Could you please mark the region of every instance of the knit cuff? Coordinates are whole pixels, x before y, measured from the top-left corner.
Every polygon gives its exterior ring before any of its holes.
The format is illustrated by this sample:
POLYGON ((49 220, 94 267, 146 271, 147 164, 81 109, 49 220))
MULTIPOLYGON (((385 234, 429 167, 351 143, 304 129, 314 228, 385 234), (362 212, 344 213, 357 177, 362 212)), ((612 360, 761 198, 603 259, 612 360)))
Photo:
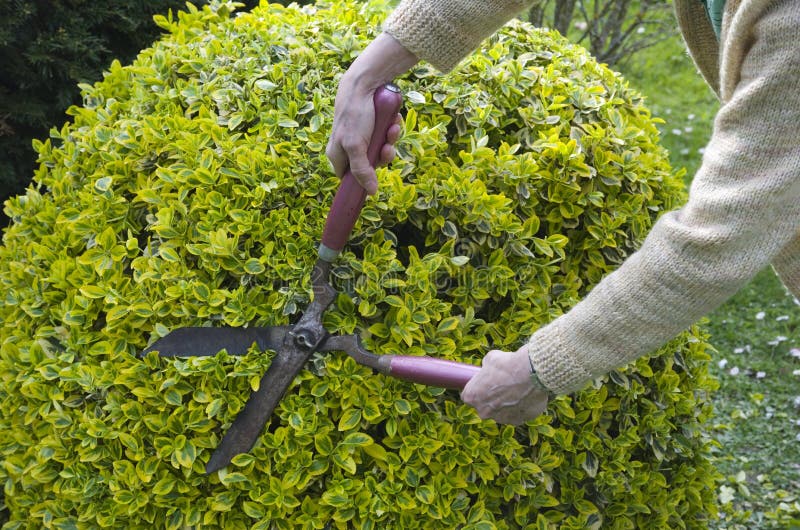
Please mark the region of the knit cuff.
POLYGON ((393 37, 412 53, 420 59, 428 62, 441 72, 446 73, 453 69, 477 44, 467 40, 450 24, 446 21, 431 7, 432 3, 426 0, 405 0, 391 13, 384 23, 383 30, 393 37))
POLYGON ((545 386, 556 394, 567 394, 581 389, 593 379, 593 375, 583 367, 576 352, 571 352, 562 339, 559 323, 558 319, 535 332, 528 342, 527 349, 530 360, 540 380, 545 386))

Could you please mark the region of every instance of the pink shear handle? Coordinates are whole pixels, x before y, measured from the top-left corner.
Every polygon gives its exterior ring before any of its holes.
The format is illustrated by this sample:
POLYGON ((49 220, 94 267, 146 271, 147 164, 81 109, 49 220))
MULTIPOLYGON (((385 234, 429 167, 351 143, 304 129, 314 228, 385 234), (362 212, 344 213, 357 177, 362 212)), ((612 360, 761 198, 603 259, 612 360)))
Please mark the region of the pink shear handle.
MULTIPOLYGON (((330 262, 334 261, 346 243, 364 204, 366 196, 366 192, 348 169, 345 173, 333 201, 326 222, 322 237, 322 244, 319 250, 319 257, 324 260, 330 262)), ((368 160, 372 167, 376 165, 379 159, 381 149, 386 142, 387 132, 400 108, 402 97, 398 88, 392 84, 388 84, 375 91, 373 98, 373 102, 375 109, 375 127, 367 152, 368 160)))
POLYGON ((388 375, 411 382, 444 388, 461 390, 474 375, 480 370, 479 366, 423 356, 413 356, 385 355, 389 365, 388 375))

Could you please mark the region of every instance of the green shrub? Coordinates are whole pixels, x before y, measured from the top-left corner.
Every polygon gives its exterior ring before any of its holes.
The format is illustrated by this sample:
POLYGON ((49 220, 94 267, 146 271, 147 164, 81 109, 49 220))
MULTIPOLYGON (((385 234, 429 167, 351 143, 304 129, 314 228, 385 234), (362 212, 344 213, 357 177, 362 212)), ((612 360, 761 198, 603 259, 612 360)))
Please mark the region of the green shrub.
MULTIPOLYGON (((706 344, 696 329, 595 386, 552 403, 547 414, 520 428, 483 421, 455 393, 375 376, 342 354, 315 355, 287 393, 256 447, 221 472, 205 477, 204 464, 270 362, 270 354, 174 360, 134 355, 154 339, 181 325, 269 325, 287 323, 301 312, 312 295, 308 277, 331 196, 338 184, 324 158, 337 79, 379 25, 387 6, 337 2, 302 8, 263 4, 251 13, 232 18, 230 4, 218 3, 158 21, 170 34, 125 67, 115 62, 102 82, 84 89, 85 106, 70 108, 75 120, 36 145, 41 162, 33 187, 4 206, 13 221, 0 248, 2 344, 0 348, 0 479, 3 483, 10 528, 598 528, 701 528, 713 510, 714 477, 702 424, 709 414, 706 344)), ((476 363, 489 348, 516 349, 537 328, 565 310, 637 245, 658 214, 682 200, 679 179, 672 174, 649 113, 622 79, 556 35, 513 22, 446 78, 422 66, 398 82, 406 93, 405 130, 396 163, 380 172, 381 192, 369 201, 331 280, 342 293, 324 318, 331 331, 361 331, 373 352, 424 354, 476 363)))

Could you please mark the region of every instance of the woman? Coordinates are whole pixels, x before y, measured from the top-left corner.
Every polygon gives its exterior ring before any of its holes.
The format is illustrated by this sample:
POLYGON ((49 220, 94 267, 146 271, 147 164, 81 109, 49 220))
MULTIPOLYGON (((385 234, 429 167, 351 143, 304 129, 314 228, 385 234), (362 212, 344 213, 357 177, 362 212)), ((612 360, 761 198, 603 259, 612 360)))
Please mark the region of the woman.
MULTIPOLYGON (((800 298, 800 49, 800 4, 793 0, 674 0, 680 26, 696 65, 722 101, 701 166, 693 180, 686 206, 661 216, 638 251, 602 281, 570 311, 539 330, 516 352, 490 351, 483 360, 483 367, 462 391, 462 399, 476 408, 481 417, 517 425, 544 412, 549 396, 577 391, 593 379, 656 349, 729 298, 764 267, 771 264, 791 292, 800 298)), ((526 5, 516 0, 404 0, 384 23, 384 30, 353 63, 341 80, 335 106, 334 128, 326 153, 340 176, 348 165, 370 195, 377 191, 377 179, 365 156, 373 120, 371 98, 374 90, 424 59, 445 73, 526 5)), ((380 157, 385 164, 395 155, 393 145, 401 129, 395 124, 380 157)))

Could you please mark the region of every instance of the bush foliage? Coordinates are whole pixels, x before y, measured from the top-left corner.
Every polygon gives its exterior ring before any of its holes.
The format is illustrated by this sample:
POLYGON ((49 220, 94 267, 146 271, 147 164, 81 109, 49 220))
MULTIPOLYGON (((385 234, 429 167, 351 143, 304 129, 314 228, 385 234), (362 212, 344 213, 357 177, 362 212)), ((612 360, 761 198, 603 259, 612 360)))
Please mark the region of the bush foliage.
MULTIPOLYGON (((0 248, 0 321, 0 472, 9 522, 3 528, 566 528, 700 528, 713 510, 713 479, 702 424, 709 412, 706 344, 698 329, 574 396, 554 399, 547 414, 520 428, 483 421, 454 393, 374 375, 342 354, 316 355, 292 385, 255 448, 224 470, 205 477, 204 464, 270 362, 270 353, 175 360, 136 356, 150 341, 181 325, 281 325, 297 317, 311 297, 309 277, 325 215, 338 182, 324 159, 337 78, 368 41, 386 12, 385 4, 341 2, 304 8, 263 4, 251 13, 231 17, 232 4, 219 2, 157 21, 169 33, 126 67, 114 62, 102 82, 83 88, 84 105, 70 108, 74 120, 35 146, 42 162, 27 193, 5 203, 11 222, 0 248)), ((682 193, 643 101, 622 79, 558 36, 515 21, 445 78, 422 65, 399 82, 406 94, 405 129, 396 163, 380 172, 381 192, 369 200, 348 246, 334 268, 332 281, 342 293, 324 318, 330 331, 362 333, 373 352, 424 354, 476 363, 489 348, 516 349, 537 328, 567 309, 636 246, 659 213, 681 201, 682 193)))

